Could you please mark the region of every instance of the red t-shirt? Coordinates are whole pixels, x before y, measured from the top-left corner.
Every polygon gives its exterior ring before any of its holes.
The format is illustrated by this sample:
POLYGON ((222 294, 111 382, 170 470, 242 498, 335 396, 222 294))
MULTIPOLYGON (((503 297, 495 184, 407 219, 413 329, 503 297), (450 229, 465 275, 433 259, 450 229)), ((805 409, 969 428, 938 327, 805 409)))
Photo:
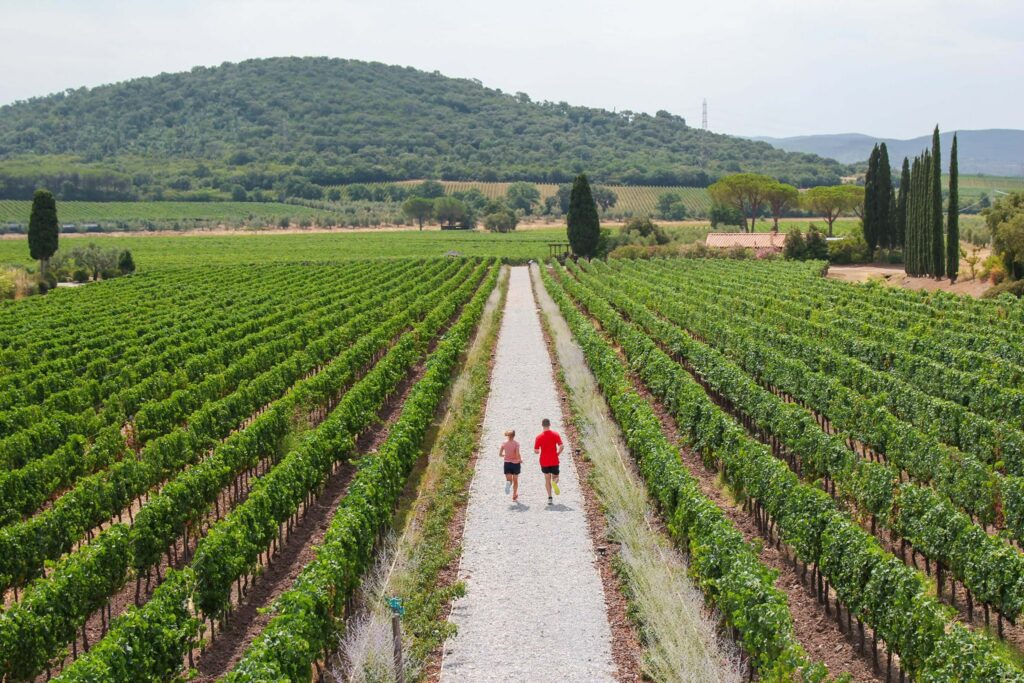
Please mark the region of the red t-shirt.
POLYGON ((557 446, 563 444, 559 434, 552 430, 545 430, 536 437, 534 448, 540 450, 540 466, 543 467, 559 465, 557 446))

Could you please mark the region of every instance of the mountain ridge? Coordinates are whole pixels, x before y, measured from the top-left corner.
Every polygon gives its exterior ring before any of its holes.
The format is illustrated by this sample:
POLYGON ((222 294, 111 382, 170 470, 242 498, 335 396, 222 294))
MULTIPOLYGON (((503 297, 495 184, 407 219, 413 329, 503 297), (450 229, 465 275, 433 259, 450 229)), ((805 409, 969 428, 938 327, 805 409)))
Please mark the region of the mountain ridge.
MULTIPOLYGON (((958 146, 959 168, 961 173, 1014 176, 1024 176, 1024 130, 996 128, 990 129, 952 131, 940 132, 940 138, 944 157, 948 158, 953 132, 958 134, 958 146)), ((855 164, 866 162, 872 146, 877 143, 886 142, 890 157, 896 165, 905 156, 911 159, 922 150, 931 147, 931 134, 908 139, 876 137, 860 133, 831 134, 778 137, 757 136, 750 139, 767 143, 787 151, 816 154, 835 159, 842 163, 855 164)))

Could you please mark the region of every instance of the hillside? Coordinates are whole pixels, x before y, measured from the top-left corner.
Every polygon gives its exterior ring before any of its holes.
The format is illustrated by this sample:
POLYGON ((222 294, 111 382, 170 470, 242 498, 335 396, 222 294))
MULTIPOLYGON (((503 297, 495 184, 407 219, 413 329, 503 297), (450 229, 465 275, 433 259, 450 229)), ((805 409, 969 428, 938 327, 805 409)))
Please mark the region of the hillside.
POLYGON ((0 198, 24 198, 42 181, 65 199, 205 199, 248 198, 316 197, 321 186, 430 177, 457 180, 564 182, 583 170, 605 183, 703 186, 721 174, 740 170, 764 172, 801 185, 835 182, 845 169, 833 160, 780 151, 766 144, 690 128, 683 119, 666 112, 649 115, 532 101, 525 93, 509 94, 485 87, 477 81, 382 64, 323 58, 278 58, 223 65, 61 93, 0 107, 0 198))
MULTIPOLYGON (((1017 176, 1024 176, 1024 130, 1002 129, 957 131, 960 173, 1017 176)), ((884 141, 888 147, 890 158, 900 160, 904 157, 912 158, 931 145, 931 136, 927 135, 907 140, 877 138, 861 134, 814 135, 780 138, 759 137, 754 139, 765 142, 785 151, 814 154, 835 159, 843 163, 850 164, 866 161, 874 144, 884 141)), ((941 133, 944 158, 948 158, 953 131, 941 133)))

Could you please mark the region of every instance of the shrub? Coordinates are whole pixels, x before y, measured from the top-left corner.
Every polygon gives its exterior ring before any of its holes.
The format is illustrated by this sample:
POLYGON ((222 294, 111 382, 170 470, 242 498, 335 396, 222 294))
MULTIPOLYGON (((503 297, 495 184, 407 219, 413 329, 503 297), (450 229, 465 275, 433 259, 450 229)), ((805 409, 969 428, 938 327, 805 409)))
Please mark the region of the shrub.
POLYGON ((0 271, 0 300, 5 299, 14 299, 16 292, 16 287, 15 280, 12 274, 6 271, 0 271))
POLYGON ((631 218, 621 229, 622 235, 631 237, 634 235, 644 239, 649 245, 652 239, 655 244, 662 245, 667 244, 671 241, 669 235, 659 226, 653 223, 649 218, 645 217, 641 218, 631 218))
POLYGON ((133 273, 135 271, 136 267, 130 250, 125 250, 120 253, 118 261, 118 269, 122 275, 133 273))
POLYGON ((828 243, 823 233, 812 226, 809 230, 805 239, 806 247, 806 258, 810 260, 828 260, 829 254, 828 243))
POLYGON ((865 263, 870 261, 872 255, 869 247, 861 235, 858 235, 827 243, 828 259, 832 264, 844 264, 865 263))
POLYGON ((807 251, 806 243, 803 234, 799 228, 793 227, 787 234, 784 243, 783 254, 784 258, 792 260, 805 260, 807 251))
POLYGON ((488 214, 483 218, 483 222, 486 229, 493 232, 508 233, 506 232, 514 231, 518 223, 518 218, 514 212, 507 209, 488 214))
POLYGON ((982 296, 984 298, 995 298, 1003 294, 1011 294, 1019 298, 1024 297, 1024 279, 1018 280, 1003 282, 986 290, 982 296))
POLYGON ((647 247, 639 245, 624 245, 615 248, 609 253, 608 257, 612 259, 651 259, 652 253, 647 247))
POLYGON ((89 281, 90 275, 88 271, 82 268, 78 268, 73 271, 72 278, 74 282, 80 283, 84 283, 89 281))

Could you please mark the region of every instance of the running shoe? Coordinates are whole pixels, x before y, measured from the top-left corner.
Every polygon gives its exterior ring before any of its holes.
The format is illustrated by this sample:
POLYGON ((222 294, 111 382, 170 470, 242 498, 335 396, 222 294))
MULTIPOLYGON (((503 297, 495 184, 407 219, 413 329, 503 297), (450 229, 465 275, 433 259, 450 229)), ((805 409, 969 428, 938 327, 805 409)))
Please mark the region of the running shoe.
POLYGON ((552 487, 555 494, 556 495, 560 495, 560 489, 557 482, 558 481, 552 480, 552 487))
POLYGON ((548 505, 553 505, 553 501, 552 497, 549 496, 548 501, 548 505))
POLYGON ((507 481, 506 480, 505 487, 505 495, 509 494, 511 490, 511 482, 507 481))

